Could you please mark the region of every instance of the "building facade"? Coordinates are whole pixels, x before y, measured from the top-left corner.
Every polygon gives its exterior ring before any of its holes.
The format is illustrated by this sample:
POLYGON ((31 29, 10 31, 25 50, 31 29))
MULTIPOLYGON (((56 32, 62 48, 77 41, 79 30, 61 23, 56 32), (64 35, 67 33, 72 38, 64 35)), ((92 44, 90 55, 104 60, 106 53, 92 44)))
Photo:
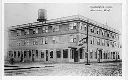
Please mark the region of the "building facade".
POLYGON ((8 54, 6 59, 9 60, 13 57, 16 62, 29 62, 29 61, 33 62, 37 61, 48 62, 86 62, 88 57, 89 62, 98 62, 109 61, 120 60, 121 58, 120 34, 118 31, 107 26, 82 16, 78 15, 73 15, 75 16, 71 16, 60 18, 54 19, 46 21, 46 23, 41 22, 37 22, 25 24, 21 25, 13 26, 9 29, 9 48, 7 54, 8 54))

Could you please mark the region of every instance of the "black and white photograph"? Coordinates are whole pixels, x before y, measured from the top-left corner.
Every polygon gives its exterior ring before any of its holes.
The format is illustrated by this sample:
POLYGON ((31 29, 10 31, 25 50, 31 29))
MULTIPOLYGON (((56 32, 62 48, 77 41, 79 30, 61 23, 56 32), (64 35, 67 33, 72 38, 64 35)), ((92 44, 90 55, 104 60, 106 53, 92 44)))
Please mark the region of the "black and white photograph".
POLYGON ((5 3, 4 6, 4 76, 122 76, 122 18, 122 3, 5 3))

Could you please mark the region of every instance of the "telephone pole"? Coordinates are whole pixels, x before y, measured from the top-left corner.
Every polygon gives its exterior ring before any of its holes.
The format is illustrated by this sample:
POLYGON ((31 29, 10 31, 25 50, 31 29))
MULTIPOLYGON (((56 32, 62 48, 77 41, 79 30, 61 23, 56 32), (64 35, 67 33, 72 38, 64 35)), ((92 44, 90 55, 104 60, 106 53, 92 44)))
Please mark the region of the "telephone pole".
POLYGON ((87 53, 86 51, 87 59, 87 63, 84 65, 91 65, 89 64, 88 53, 89 55, 88 48, 88 25, 89 27, 88 23, 89 21, 87 19, 87 39, 86 37, 87 45, 87 53))

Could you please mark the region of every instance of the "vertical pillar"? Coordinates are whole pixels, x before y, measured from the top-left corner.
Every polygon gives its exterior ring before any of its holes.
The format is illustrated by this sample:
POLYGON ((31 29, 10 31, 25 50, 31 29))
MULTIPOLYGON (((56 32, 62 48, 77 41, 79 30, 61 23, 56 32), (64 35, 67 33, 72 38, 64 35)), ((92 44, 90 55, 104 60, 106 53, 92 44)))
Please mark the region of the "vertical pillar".
POLYGON ((54 61, 57 62, 56 50, 57 49, 54 49, 53 54, 54 61))
POLYGON ((63 49, 61 49, 61 62, 63 62, 63 49))
POLYGON ((68 49, 68 60, 70 63, 71 54, 70 56, 71 52, 70 54, 70 49, 68 49))
POLYGON ((78 62, 80 62, 80 49, 77 50, 78 54, 78 62))

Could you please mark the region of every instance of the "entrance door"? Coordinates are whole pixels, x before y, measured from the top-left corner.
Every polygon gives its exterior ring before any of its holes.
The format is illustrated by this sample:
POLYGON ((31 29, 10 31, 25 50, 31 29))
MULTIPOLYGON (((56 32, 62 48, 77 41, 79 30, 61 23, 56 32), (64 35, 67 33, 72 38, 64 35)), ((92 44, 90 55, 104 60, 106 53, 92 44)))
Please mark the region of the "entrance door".
POLYGON ((78 50, 77 52, 75 48, 74 53, 74 62, 78 62, 78 50))
POLYGON ((102 50, 99 50, 99 55, 98 62, 101 62, 102 56, 102 50))
POLYGON ((48 50, 46 50, 46 61, 48 61, 48 50))

